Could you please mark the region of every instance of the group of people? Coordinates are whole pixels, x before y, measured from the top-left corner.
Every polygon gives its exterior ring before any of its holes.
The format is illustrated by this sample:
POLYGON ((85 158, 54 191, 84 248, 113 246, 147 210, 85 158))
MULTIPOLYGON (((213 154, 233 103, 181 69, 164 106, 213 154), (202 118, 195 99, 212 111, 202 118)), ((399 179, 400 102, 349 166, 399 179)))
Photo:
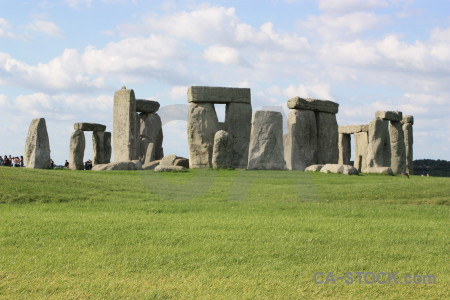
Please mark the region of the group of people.
POLYGON ((24 167, 24 161, 23 156, 17 157, 12 157, 10 154, 9 156, 5 155, 2 158, 0 155, 0 166, 20 167, 24 167))
MULTIPOLYGON (((92 161, 93 160, 89 159, 84 163, 84 169, 87 170, 92 170, 93 164, 92 165, 92 161)), ((64 168, 69 168, 69 163, 66 159, 64 166, 64 168)))

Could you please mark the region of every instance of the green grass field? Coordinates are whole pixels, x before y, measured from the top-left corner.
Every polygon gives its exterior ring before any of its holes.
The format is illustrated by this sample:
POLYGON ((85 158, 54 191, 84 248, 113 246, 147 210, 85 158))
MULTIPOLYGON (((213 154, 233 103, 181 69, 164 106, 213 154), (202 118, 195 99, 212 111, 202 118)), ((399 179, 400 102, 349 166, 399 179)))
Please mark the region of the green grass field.
POLYGON ((374 175, 355 176, 289 171, 191 170, 186 173, 155 173, 151 171, 120 171, 100 172, 57 170, 35 170, 0 167, 0 299, 305 299, 449 299, 450 178, 390 176, 374 175), (315 272, 332 273, 337 277, 349 272, 398 272, 398 281, 403 281, 403 275, 435 275, 436 284, 372 284, 360 283, 347 284, 341 280, 335 283, 317 284, 313 281, 315 272))

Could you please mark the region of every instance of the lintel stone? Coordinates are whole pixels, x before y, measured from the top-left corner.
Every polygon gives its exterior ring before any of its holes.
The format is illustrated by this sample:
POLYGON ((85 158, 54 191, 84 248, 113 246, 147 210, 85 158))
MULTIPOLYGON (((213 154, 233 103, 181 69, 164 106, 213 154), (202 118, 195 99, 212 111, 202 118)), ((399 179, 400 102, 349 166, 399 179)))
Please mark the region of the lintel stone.
POLYGON ((219 87, 197 86, 191 86, 188 90, 188 102, 201 103, 213 103, 217 104, 236 103, 251 103, 251 94, 249 88, 237 88, 219 87))
POLYGON ((402 124, 409 124, 413 125, 414 123, 414 117, 411 115, 405 115, 404 117, 403 115, 402 124))
POLYGON ((160 103, 156 101, 150 100, 140 99, 136 99, 136 110, 137 112, 146 113, 154 113, 158 111, 160 107, 160 103))
POLYGON ((369 128, 367 127, 370 127, 366 124, 367 125, 343 125, 339 126, 338 130, 340 134, 352 134, 360 132, 368 132, 369 128))
POLYGON ((76 123, 74 124, 74 128, 75 130, 90 131, 103 132, 106 130, 106 126, 101 124, 93 123, 76 123))
POLYGON ((313 110, 313 111, 324 112, 335 114, 338 113, 339 104, 335 102, 327 100, 321 100, 309 98, 304 99, 297 96, 289 99, 287 104, 290 109, 313 110))
POLYGON ((402 112, 398 111, 376 111, 375 116, 376 118, 388 120, 393 121, 401 121, 403 118, 402 112))

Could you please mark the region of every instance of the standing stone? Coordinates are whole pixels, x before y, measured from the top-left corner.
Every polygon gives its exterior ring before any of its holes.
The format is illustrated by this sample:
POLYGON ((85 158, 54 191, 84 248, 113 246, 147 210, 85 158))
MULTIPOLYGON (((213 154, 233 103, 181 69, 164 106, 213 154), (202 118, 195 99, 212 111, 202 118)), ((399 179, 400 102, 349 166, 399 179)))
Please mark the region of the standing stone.
POLYGON ((389 129, 391 146, 391 168, 394 174, 401 174, 405 173, 406 169, 406 151, 405 146, 404 135, 401 123, 397 121, 391 121, 389 129))
POLYGON ((406 172, 407 172, 412 175, 414 170, 413 169, 413 127, 411 123, 404 123, 402 126, 404 137, 406 153, 406 172))
POLYGON ((364 172, 364 171, 367 167, 367 162, 368 140, 368 133, 366 132, 358 132, 360 133, 355 133, 355 155, 354 166, 358 171, 359 172, 364 172))
POLYGON ((214 135, 218 130, 219 124, 213 103, 190 103, 188 114, 188 138, 190 157, 189 156, 190 168, 212 168, 212 159, 214 139, 214 135))
POLYGON ((337 164, 339 158, 338 143, 338 125, 336 119, 336 115, 332 113, 320 112, 316 112, 317 128, 317 164, 337 164))
POLYGON ((367 157, 367 163, 368 167, 372 168, 381 167, 390 167, 391 163, 391 149, 389 133, 389 121, 384 120, 380 119, 375 119, 370 122, 369 127, 369 141, 367 157))
POLYGON ((308 110, 291 109, 288 116, 288 132, 285 141, 285 153, 286 167, 290 170, 303 170, 308 166, 316 164, 317 158, 317 135, 316 116, 314 111, 308 110))
POLYGON ((248 153, 251 130, 252 114, 252 109, 251 104, 243 103, 228 103, 226 106, 225 125, 225 129, 228 133, 231 139, 232 167, 244 169, 247 167, 248 159, 248 153))
POLYGON ((26 140, 24 158, 25 165, 27 168, 42 169, 46 169, 50 168, 50 148, 48 135, 46 125, 45 118, 36 118, 38 119, 33 119, 30 125, 27 138, 26 140))
POLYGON ((163 144, 163 134, 162 127, 159 131, 156 142, 155 147, 155 160, 159 160, 163 158, 164 156, 164 151, 162 146, 163 144))
POLYGON ((135 113, 135 135, 134 133, 135 141, 135 145, 134 150, 135 148, 135 152, 134 156, 136 160, 138 160, 140 155, 140 147, 141 149, 140 142, 141 140, 139 135, 140 131, 140 122, 139 113, 135 113))
POLYGON ((283 144, 282 115, 280 112, 266 111, 256 111, 253 116, 249 150, 248 169, 280 170, 285 169, 283 144))
POLYGON ((214 168, 223 169, 232 168, 232 145, 229 133, 223 130, 216 131, 214 138, 213 154, 212 161, 212 167, 214 168))
POLYGON ((104 160, 105 164, 106 164, 110 163, 112 151, 111 142, 111 132, 104 132, 104 160))
POLYGON ((340 133, 339 136, 339 141, 338 145, 339 151, 339 157, 338 164, 350 165, 351 151, 351 135, 349 134, 344 134, 340 133))
POLYGON ((92 159, 93 166, 97 165, 98 164, 105 164, 107 163, 105 157, 105 143, 104 136, 105 136, 104 132, 98 132, 94 131, 92 134, 93 155, 93 161, 92 159))
POLYGON ((73 170, 84 170, 84 163, 85 141, 85 135, 83 131, 81 130, 75 130, 71 136, 70 144, 69 159, 69 168, 73 170))
POLYGON ((149 139, 151 143, 152 142, 155 143, 157 139, 160 130, 161 130, 162 126, 161 117, 157 114, 145 114, 143 113, 139 115, 140 126, 140 136, 149 139))
POLYGON ((136 112, 135 95, 133 90, 124 88, 115 92, 114 99, 113 144, 114 142, 114 162, 129 161, 137 159, 137 148, 136 123, 136 112))

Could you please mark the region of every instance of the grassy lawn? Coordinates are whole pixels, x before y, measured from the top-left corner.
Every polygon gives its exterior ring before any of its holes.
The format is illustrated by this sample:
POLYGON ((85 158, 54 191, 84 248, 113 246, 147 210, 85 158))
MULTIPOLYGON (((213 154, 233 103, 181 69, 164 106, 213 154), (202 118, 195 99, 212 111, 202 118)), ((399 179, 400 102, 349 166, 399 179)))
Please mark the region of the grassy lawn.
POLYGON ((288 171, 192 170, 186 173, 155 173, 151 171, 120 171, 100 172, 57 170, 34 170, 0 167, 0 299, 293 299, 449 299, 450 217, 450 178, 368 175, 356 176, 288 171), (315 272, 332 273, 338 278, 348 272, 398 272, 397 281, 403 281, 403 275, 435 275, 437 284, 358 284, 346 284, 343 280, 318 285, 313 281, 315 272))

